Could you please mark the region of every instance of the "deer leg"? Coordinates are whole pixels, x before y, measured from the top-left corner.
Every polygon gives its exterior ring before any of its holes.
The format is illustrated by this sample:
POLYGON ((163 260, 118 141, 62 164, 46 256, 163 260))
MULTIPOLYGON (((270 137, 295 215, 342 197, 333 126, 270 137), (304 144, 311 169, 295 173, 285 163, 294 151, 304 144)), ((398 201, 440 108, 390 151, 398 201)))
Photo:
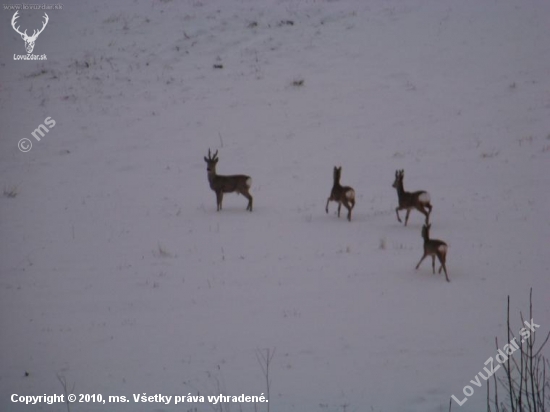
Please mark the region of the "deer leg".
POLYGON ((432 269, 434 275, 435 273, 435 255, 432 255, 432 269))
POLYGON ((341 205, 343 204, 340 202, 338 202, 338 207, 337 211, 338 217, 340 217, 341 205))
POLYGON ((425 205, 428 210, 428 215, 430 215, 432 210, 432 205, 429 203, 428 203, 425 205))
POLYGON ((344 205, 347 209, 348 210, 348 214, 347 217, 348 221, 351 221, 351 210, 352 208, 347 200, 344 200, 344 205))
POLYGON ((253 199, 251 195, 247 193, 248 194, 244 194, 244 195, 248 200, 249 201, 246 209, 247 210, 252 212, 253 208, 253 199))
POLYGON ((248 190, 248 189, 240 191, 242 192, 240 193, 249 200, 246 210, 248 211, 252 211, 252 209, 253 199, 248 190))
POLYGON ((417 271, 419 267, 422 262, 427 256, 427 255, 425 252, 424 254, 416 266, 415 270, 416 269, 417 271))
POLYGON ((425 216, 425 223, 428 224, 429 222, 429 213, 425 210, 423 205, 419 205, 414 207, 425 216))
POLYGON ((398 210, 399 212, 399 207, 398 207, 394 210, 396 211, 397 219, 400 223, 402 222, 399 215, 398 210))
POLYGON ((330 196, 327 200, 326 207, 326 212, 328 215, 329 211, 328 208, 330 200, 331 200, 330 196))
POLYGON ((442 264, 446 278, 446 281, 449 282, 450 282, 450 279, 449 279, 446 267, 446 264, 444 263, 442 264))
POLYGON ((441 264, 439 271, 440 274, 442 269, 443 269, 446 277, 447 282, 450 282, 450 280, 447 273, 446 264, 445 260, 447 259, 445 258, 447 257, 438 255, 439 260, 441 264))
POLYGON ((348 221, 351 221, 351 213, 355 205, 355 201, 353 200, 351 201, 350 202, 350 206, 348 214, 348 221))
POLYGON ((407 209, 405 220, 405 225, 404 223, 405 227, 407 225, 410 213, 410 209, 407 209))
POLYGON ((217 211, 220 211, 222 208, 223 193, 222 191, 218 191, 217 193, 216 191, 217 203, 217 211))

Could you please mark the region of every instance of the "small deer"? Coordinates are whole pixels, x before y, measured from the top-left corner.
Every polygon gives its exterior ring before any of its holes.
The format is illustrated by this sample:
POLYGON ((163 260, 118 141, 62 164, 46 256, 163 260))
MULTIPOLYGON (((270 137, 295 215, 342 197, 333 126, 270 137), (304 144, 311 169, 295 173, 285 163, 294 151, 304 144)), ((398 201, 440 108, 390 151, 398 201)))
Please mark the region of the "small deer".
POLYGON ((448 248, 447 244, 440 240, 434 239, 430 239, 429 235, 429 231, 431 227, 431 224, 424 224, 422 230, 422 236, 424 240, 424 253, 422 257, 416 267, 416 271, 424 259, 428 256, 432 256, 432 267, 434 275, 435 273, 435 257, 437 257, 441 265, 438 272, 439 274, 443 268, 447 282, 450 282, 447 272, 446 265, 446 255, 448 248))
POLYGON ((398 211, 401 210, 406 209, 405 225, 406 227, 409 217, 410 211, 414 208, 425 215, 425 223, 429 224, 429 217, 433 206, 430 203, 430 197, 429 193, 425 191, 407 192, 404 189, 403 182, 404 174, 404 170, 400 170, 395 172, 395 180, 392 186, 397 190, 399 205, 396 209, 395 208, 398 221, 402 223, 398 211))
POLYGON ((217 203, 217 211, 221 211, 222 207, 223 194, 235 192, 246 197, 249 201, 246 210, 252 211, 253 205, 253 199, 249 192, 252 182, 251 177, 246 175, 236 175, 224 176, 216 174, 216 165, 219 159, 217 158, 218 150, 211 156, 210 148, 208 151, 208 158, 204 156, 204 159, 207 164, 207 172, 210 188, 216 193, 217 203))
POLYGON ((329 213, 328 206, 330 201, 334 201, 338 203, 338 217, 340 217, 340 212, 342 203, 348 209, 348 213, 347 217, 348 221, 351 221, 351 212, 355 205, 355 193, 354 189, 348 186, 341 186, 340 181, 342 167, 334 167, 333 178, 334 181, 330 196, 327 200, 326 209, 326 213, 329 213))
POLYGON ((20 11, 16 11, 12 18, 11 23, 13 28, 22 38, 25 42, 25 47, 28 54, 32 53, 35 45, 35 42, 38 37, 45 28, 48 23, 49 19, 48 15, 44 12, 44 20, 42 28, 39 30, 34 29, 32 37, 27 35, 27 29, 23 33, 19 29, 20 25, 16 27, 16 21, 19 17, 18 12, 20 11))

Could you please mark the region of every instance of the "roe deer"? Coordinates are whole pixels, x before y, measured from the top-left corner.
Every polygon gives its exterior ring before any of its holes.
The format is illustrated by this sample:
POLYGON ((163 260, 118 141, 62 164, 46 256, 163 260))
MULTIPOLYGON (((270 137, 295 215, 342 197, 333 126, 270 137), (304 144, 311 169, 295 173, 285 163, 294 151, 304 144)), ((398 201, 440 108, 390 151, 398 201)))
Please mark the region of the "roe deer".
POLYGON ((442 268, 444 270, 447 282, 450 282, 447 272, 446 265, 446 255, 448 248, 447 244, 441 240, 433 239, 429 239, 429 231, 432 224, 424 224, 422 230, 422 236, 424 240, 424 253, 422 257, 416 267, 418 269, 423 260, 428 256, 432 256, 432 267, 434 275, 435 273, 435 257, 437 257, 441 265, 439 269, 438 273, 441 273, 442 268))
POLYGON ((354 189, 348 186, 341 186, 340 183, 341 172, 342 168, 334 167, 333 177, 334 181, 330 196, 327 200, 326 209, 326 213, 328 213, 328 206, 330 201, 334 201, 338 203, 338 217, 340 217, 340 212, 342 203, 348 210, 348 221, 351 221, 351 212, 354 207, 355 203, 355 193, 354 189))
POLYGON ((403 182, 404 174, 404 170, 400 170, 395 172, 395 180, 392 186, 397 190, 399 206, 395 209, 398 221, 401 222, 401 220, 398 211, 401 210, 406 209, 405 225, 406 227, 411 209, 415 208, 420 212, 425 215, 425 223, 429 224, 429 218, 432 208, 430 201, 430 197, 429 193, 425 191, 407 192, 404 189, 403 182))
POLYGON ((222 207, 223 194, 226 193, 236 192, 237 194, 241 194, 249 200, 246 210, 252 211, 253 199, 249 192, 252 181, 251 177, 244 175, 236 175, 224 176, 216 174, 216 165, 219 159, 217 156, 218 151, 212 156, 209 148, 208 157, 204 157, 204 159, 207 164, 207 172, 210 188, 216 193, 217 203, 217 211, 221 211, 222 207))

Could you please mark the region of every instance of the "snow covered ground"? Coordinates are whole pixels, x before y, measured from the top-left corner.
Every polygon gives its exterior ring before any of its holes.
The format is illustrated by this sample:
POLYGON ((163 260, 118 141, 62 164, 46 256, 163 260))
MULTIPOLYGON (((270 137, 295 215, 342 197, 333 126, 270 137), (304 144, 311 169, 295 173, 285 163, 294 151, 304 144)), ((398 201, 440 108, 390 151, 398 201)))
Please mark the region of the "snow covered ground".
MULTIPOLYGON (((70 411, 221 411, 207 402, 181 406, 134 402, 132 394, 195 395, 259 395, 268 391, 257 355, 275 349, 269 371, 271 412, 447 411, 451 394, 463 399, 462 390, 496 351, 494 337, 505 342, 506 296, 510 294, 512 318, 519 331, 532 286, 536 321, 546 333, 550 328, 550 24, 550 2, 543 0, 452 0, 303 0, 126 0, 114 2, 64 2, 62 11, 50 11, 48 25, 37 39, 34 54, 47 54, 47 62, 13 61, 13 54, 25 54, 24 43, 10 25, 14 10, 1 9, 0 39, 0 321, 0 411, 64 411, 65 404, 27 406, 9 401, 11 395, 62 394, 61 377, 75 393, 125 396, 133 400, 124 404, 75 403, 70 411), (414 268, 422 255, 421 214, 412 211, 407 228, 396 221, 397 192, 391 187, 396 169, 405 169, 405 190, 429 190, 433 201, 432 236, 447 241, 450 283, 431 272, 429 259, 415 272, 414 268), (209 188, 203 159, 209 148, 219 150, 218 174, 251 174, 254 212, 248 213, 243 196, 225 195, 223 212, 216 212, 215 194, 209 188), (354 186, 358 199, 350 222, 324 210, 335 165, 342 165, 342 184, 354 186), (38 143, 30 134, 49 116, 57 123, 38 143), (28 154, 17 150, 20 138, 29 138, 34 146, 28 154)), ((485 411, 485 389, 478 389, 457 411, 485 411)), ((23 28, 40 27, 42 13, 22 10, 19 22, 23 28)), ((222 411, 254 411, 254 404, 227 404, 222 411)))

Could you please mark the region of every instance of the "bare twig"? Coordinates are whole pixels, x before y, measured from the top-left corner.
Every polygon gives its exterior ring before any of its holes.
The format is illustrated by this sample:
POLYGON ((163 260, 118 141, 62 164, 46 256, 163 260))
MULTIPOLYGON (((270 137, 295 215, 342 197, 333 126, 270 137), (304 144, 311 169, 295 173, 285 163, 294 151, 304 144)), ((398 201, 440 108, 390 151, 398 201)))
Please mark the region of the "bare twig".
POLYGON ((68 391, 68 387, 66 378, 58 373, 56 376, 58 380, 61 384, 62 385, 65 397, 65 402, 67 407, 67 411, 70 412, 70 403, 68 399, 68 395, 74 392, 75 385, 73 382, 73 385, 70 391, 68 391))
POLYGON ((258 349, 256 351, 256 356, 258 363, 259 363, 266 381, 266 388, 267 412, 271 411, 270 410, 270 394, 271 380, 269 374, 269 368, 272 360, 275 353, 275 348, 271 349, 265 349, 265 355, 262 350, 258 349))
MULTIPOLYGON (((546 374, 546 366, 550 364, 549 360, 541 353, 550 338, 550 331, 546 336, 541 345, 536 345, 536 333, 533 327, 521 329, 520 334, 523 339, 518 338, 519 346, 515 345, 519 350, 519 361, 510 353, 506 362, 501 364, 505 372, 504 378, 498 378, 493 373, 494 385, 494 394, 492 403, 490 392, 490 381, 487 382, 487 411, 492 412, 491 403, 495 405, 496 411, 527 412, 550 412, 550 398, 547 394, 546 387, 550 388, 550 381, 546 374), (508 401, 500 402, 498 396, 498 387, 499 383, 508 394, 508 401)), ((510 299, 508 295, 507 308, 507 336, 509 342, 517 341, 510 326, 510 299)), ((529 322, 533 323, 532 287, 531 287, 529 306, 529 322)), ((523 325, 529 325, 520 311, 520 318, 523 325)), ((496 347, 499 348, 498 339, 495 338, 496 347)))

